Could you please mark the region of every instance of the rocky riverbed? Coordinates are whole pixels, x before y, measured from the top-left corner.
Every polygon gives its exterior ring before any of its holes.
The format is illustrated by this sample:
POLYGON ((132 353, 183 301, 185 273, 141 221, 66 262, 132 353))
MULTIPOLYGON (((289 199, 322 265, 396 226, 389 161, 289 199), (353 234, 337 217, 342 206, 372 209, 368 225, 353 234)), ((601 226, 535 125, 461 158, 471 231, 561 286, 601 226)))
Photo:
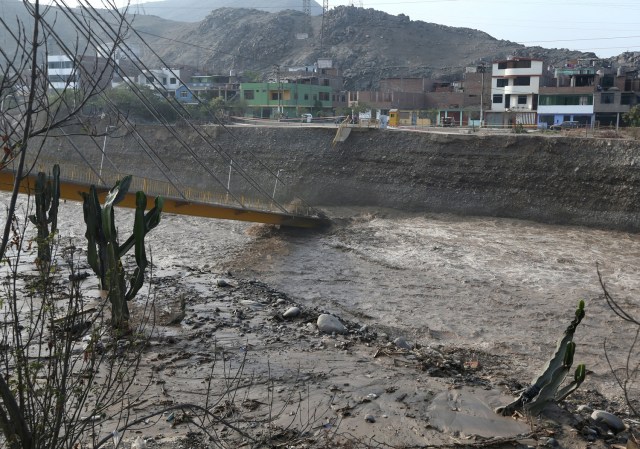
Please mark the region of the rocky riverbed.
MULTIPOLYGON (((332 147, 333 129, 276 130, 205 127, 216 147, 191 134, 186 142, 218 180, 217 184, 204 175, 189 151, 178 151, 167 130, 140 126, 140 130, 186 186, 216 191, 222 179, 234 195, 245 195, 247 187, 226 159, 256 175, 285 204, 298 193, 332 217, 333 227, 319 232, 295 231, 238 223, 167 215, 147 239, 153 261, 149 289, 132 304, 134 323, 149 309, 155 324, 144 333, 149 339, 127 410, 132 421, 164 408, 172 409, 119 436, 127 446, 196 448, 249 444, 253 439, 278 447, 339 447, 339 441, 355 445, 404 447, 498 445, 585 447, 627 446, 638 424, 630 414, 604 354, 605 341, 612 366, 621 375, 635 332, 608 309, 598 279, 597 266, 612 294, 636 317, 640 316, 638 303, 640 242, 638 220, 638 144, 633 141, 536 136, 483 136, 369 131, 354 133, 346 143, 332 147), (576 363, 586 363, 589 373, 583 386, 559 407, 551 407, 543 418, 502 418, 491 410, 508 402, 531 382, 550 357, 579 300, 586 301, 586 316, 576 333, 576 363), (201 417, 196 408, 174 408, 183 403, 208 406, 217 420, 204 431, 195 424, 201 417), (608 411, 623 420, 625 431, 595 421, 608 411), (321 330, 325 320, 338 321, 330 331, 321 330), (590 225, 623 232, 571 226, 590 225)), ((153 165, 136 145, 135 135, 109 136, 109 167, 154 178, 153 165)), ((101 161, 101 145, 78 136, 82 159, 65 138, 45 149, 42 161, 63 161, 75 166, 101 161)), ((77 246, 84 261, 84 229, 81 204, 69 202, 60 207, 60 242, 77 246)), ((106 416, 96 422, 96 433, 108 437, 119 424, 106 416)), ((94 276, 82 283, 88 299, 100 304, 94 276)), ((118 210, 118 226, 126 233, 132 226, 132 213, 118 210)), ((634 377, 631 398, 639 397, 634 377)))
MULTIPOLYGON (((124 446, 201 448, 262 442, 277 447, 354 447, 512 446, 610 447, 613 443, 625 448, 639 425, 630 415, 605 360, 602 345, 606 338, 614 365, 623 362, 633 335, 605 306, 595 270, 596 261, 613 291, 636 313, 640 240, 635 234, 498 219, 399 213, 391 210, 326 209, 334 220, 333 228, 320 232, 280 230, 265 226, 165 215, 159 228, 149 235, 153 266, 149 295, 154 301, 154 327, 131 394, 142 394, 129 408, 131 420, 177 404, 207 405, 220 420, 206 426, 209 435, 196 425, 201 416, 189 407, 169 410, 119 435, 124 446), (587 316, 576 332, 576 363, 585 362, 591 372, 579 390, 559 406, 551 406, 542 417, 503 418, 492 410, 511 401, 537 375, 572 316, 579 298, 587 301, 587 316), (624 422, 625 431, 592 418, 609 411, 624 422), (324 320, 334 321, 334 327, 322 330, 324 320)), ((83 246, 82 205, 70 202, 61 207, 60 236, 83 246)), ((95 424, 100 435, 109 435, 118 424, 107 418, 95 424)), ((132 306, 134 321, 143 314, 147 296, 143 294, 132 306)), ((131 213, 117 210, 120 230, 131 228, 131 213)), ((92 276, 83 284, 87 295, 99 301, 92 276)))

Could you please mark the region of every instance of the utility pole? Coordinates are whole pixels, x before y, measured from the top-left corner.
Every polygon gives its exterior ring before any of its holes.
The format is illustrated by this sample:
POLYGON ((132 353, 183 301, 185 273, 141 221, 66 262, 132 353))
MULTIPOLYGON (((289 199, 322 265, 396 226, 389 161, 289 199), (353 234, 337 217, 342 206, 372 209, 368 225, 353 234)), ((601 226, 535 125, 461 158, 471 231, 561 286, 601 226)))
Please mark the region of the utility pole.
POLYGON ((483 125, 484 111, 483 112, 484 106, 484 76, 486 71, 486 67, 484 62, 482 62, 477 68, 477 69, 481 74, 481 84, 480 107, 480 127, 484 126, 483 125))
POLYGON ((323 0, 322 20, 321 29, 321 46, 320 44, 321 54, 323 54, 323 46, 325 27, 325 16, 328 10, 328 0, 323 0))
POLYGON ((278 88, 278 112, 279 116, 282 116, 282 89, 280 75, 280 65, 275 64, 277 65, 274 65, 274 69, 276 73, 276 81, 278 88))

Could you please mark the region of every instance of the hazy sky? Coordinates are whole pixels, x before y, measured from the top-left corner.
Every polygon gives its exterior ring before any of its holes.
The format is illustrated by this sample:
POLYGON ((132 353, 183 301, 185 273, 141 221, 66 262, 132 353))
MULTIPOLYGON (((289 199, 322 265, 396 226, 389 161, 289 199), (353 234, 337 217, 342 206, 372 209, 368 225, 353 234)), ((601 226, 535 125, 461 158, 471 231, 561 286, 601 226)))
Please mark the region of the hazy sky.
POLYGON ((419 20, 457 27, 466 27, 484 31, 496 38, 517 42, 528 46, 535 45, 551 48, 567 48, 584 51, 592 51, 601 57, 615 56, 625 51, 640 51, 640 0, 480 0, 329 0, 329 7, 352 4, 387 12, 396 15, 402 13, 414 20, 419 20))

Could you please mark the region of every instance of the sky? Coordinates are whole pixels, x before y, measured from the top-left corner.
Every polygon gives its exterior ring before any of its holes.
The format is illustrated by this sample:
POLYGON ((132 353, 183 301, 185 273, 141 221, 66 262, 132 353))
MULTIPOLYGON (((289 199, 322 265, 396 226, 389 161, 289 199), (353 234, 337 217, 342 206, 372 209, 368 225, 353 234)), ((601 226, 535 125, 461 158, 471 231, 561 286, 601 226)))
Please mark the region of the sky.
POLYGON ((600 57, 615 56, 626 51, 640 52, 640 0, 558 0, 552 1, 536 0, 334 0, 329 0, 329 7, 352 4, 383 11, 395 15, 402 13, 413 19, 456 27, 465 27, 481 30, 496 38, 512 41, 529 46, 537 45, 548 48, 566 48, 583 51, 592 51, 600 57))

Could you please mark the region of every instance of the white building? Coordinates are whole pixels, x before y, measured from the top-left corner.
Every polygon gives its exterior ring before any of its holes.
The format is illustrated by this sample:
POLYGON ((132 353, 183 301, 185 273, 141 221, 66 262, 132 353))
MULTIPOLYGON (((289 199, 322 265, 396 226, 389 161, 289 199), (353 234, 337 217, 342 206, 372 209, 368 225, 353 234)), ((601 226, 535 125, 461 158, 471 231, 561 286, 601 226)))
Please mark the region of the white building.
POLYGON ((493 63, 492 74, 491 102, 492 122, 496 124, 513 125, 517 124, 530 125, 537 125, 536 114, 538 106, 538 97, 543 71, 543 61, 530 58, 513 57, 493 63))
POLYGON ((177 88, 181 86, 180 75, 180 69, 159 68, 161 69, 156 69, 146 70, 138 76, 138 85, 144 85, 166 92, 169 96, 174 96, 177 88))
POLYGON ((63 90, 66 88, 76 89, 79 85, 79 74, 72 59, 66 55, 47 55, 47 73, 50 89, 63 90))

